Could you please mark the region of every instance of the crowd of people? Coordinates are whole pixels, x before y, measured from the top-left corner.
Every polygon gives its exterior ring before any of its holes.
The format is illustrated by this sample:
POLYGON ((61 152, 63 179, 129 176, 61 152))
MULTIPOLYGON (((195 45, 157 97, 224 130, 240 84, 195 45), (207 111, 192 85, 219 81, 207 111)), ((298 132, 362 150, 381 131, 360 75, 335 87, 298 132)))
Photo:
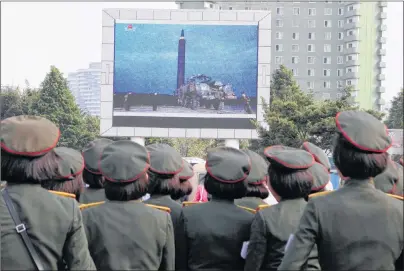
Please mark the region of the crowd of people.
POLYGON ((337 114, 335 139, 332 156, 344 184, 336 190, 330 189, 330 165, 328 157, 320 147, 305 141, 299 149, 280 145, 266 147, 262 155, 249 150, 243 150, 222 146, 208 150, 206 160, 206 172, 201 179, 196 200, 183 201, 196 187, 189 181, 194 175, 193 167, 171 146, 164 144, 154 144, 143 146, 129 140, 113 141, 102 138, 89 143, 83 151, 58 146, 60 132, 57 126, 49 120, 35 116, 16 116, 1 121, 1 176, 3 183, 0 205, 1 247, 1 270, 243 270, 247 271, 270 270, 404 270, 403 195, 403 161, 393 162, 387 152, 392 144, 385 127, 379 120, 362 111, 347 111, 337 114), (278 202, 271 205, 264 201, 271 194, 278 202))

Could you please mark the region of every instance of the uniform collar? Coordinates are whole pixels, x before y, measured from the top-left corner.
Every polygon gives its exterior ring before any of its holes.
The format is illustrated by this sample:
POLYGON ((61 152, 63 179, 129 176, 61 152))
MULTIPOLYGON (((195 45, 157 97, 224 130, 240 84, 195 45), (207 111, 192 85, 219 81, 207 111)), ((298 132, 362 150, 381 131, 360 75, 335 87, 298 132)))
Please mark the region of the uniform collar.
POLYGON ((169 195, 154 194, 150 195, 150 199, 165 199, 167 198, 172 200, 170 195, 169 195))
POLYGON ((224 199, 211 197, 213 198, 209 201, 213 202, 228 203, 234 204, 234 200, 232 199, 224 199))
POLYGON ((373 179, 367 179, 363 180, 355 179, 348 179, 344 181, 343 187, 351 187, 368 188, 375 188, 373 181, 373 179))

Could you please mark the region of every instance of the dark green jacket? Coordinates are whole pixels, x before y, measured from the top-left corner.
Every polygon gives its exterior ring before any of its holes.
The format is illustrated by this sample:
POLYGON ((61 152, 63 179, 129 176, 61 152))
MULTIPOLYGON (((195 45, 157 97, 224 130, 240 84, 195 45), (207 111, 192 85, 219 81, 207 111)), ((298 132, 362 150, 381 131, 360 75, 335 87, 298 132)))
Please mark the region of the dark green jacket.
POLYGON ((378 190, 368 181, 347 180, 343 187, 328 194, 310 199, 304 212, 298 229, 290 246, 285 255, 279 270, 300 270, 313 247, 317 243, 320 264, 322 270, 393 270, 397 268, 403 269, 402 262, 398 260, 403 251, 404 244, 403 227, 403 201, 393 198, 378 190))
POLYGON ((169 213, 150 207, 139 201, 120 202, 114 201, 107 201, 100 205, 83 210, 83 220, 85 225, 90 252, 93 259, 98 270, 174 270, 175 254, 175 248, 172 222, 169 213))
MULTIPOLYGON (((21 220, 26 226, 28 234, 40 258, 45 270, 56 270, 65 262, 69 270, 95 270, 95 266, 88 250, 88 246, 86 237, 82 222, 82 216, 76 200, 59 196, 51 193, 44 189, 40 185, 18 184, 12 184, 8 183, 7 189, 21 220)), ((15 225, 9 213, 6 205, 2 196, 0 196, 1 249, 1 270, 35 270, 35 267, 21 238, 15 230, 15 225)))
MULTIPOLYGON (((291 200, 285 200, 261 210, 256 214, 251 227, 251 234, 248 249, 245 267, 244 271, 257 271, 262 270, 269 271, 276 270, 281 263, 284 253, 286 244, 291 234, 295 233, 298 227, 300 219, 307 204, 304 199, 295 199, 291 200)), ((307 267, 310 270, 320 270, 317 257, 317 250, 315 249, 311 252, 307 267)))
POLYGON ((80 196, 80 203, 85 204, 91 203, 104 201, 106 200, 105 191, 103 188, 99 189, 96 189, 87 187, 80 196))
POLYGON ((176 251, 180 251, 180 255, 176 255, 182 260, 181 265, 178 269, 191 271, 198 270, 243 270, 245 261, 241 256, 242 244, 250 239, 250 228, 254 215, 251 213, 235 205, 233 201, 221 200, 212 198, 211 202, 197 204, 186 207, 183 210, 184 217, 182 222, 185 232, 186 242, 176 251))
POLYGON ((256 197, 246 197, 239 199, 235 200, 235 203, 236 205, 246 207, 255 210, 261 205, 267 205, 267 203, 260 198, 256 197))

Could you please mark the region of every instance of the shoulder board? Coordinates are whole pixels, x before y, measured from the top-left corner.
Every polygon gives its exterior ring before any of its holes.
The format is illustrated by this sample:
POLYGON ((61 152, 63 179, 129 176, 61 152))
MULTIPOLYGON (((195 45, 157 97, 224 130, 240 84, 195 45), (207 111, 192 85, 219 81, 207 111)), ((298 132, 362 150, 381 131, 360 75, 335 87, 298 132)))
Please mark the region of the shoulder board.
POLYGON ((402 196, 395 195, 391 194, 386 194, 389 195, 391 197, 404 201, 404 197, 402 196))
POLYGON ((238 207, 250 212, 254 214, 256 213, 256 210, 246 207, 238 205, 235 205, 238 207))
POLYGON ((256 212, 260 211, 261 210, 269 207, 273 205, 264 204, 263 205, 259 205, 256 210, 256 212))
POLYGON ((80 210, 83 210, 88 208, 97 206, 102 204, 106 201, 102 201, 100 202, 95 202, 86 204, 82 204, 79 206, 80 210))
POLYGON ((191 206, 196 204, 200 204, 200 202, 196 202, 184 201, 182 204, 183 207, 191 206))
POLYGON ((310 198, 313 198, 319 196, 327 195, 328 194, 334 191, 321 191, 323 192, 319 192, 311 194, 308 196, 310 200, 310 198))
POLYGON ((156 205, 148 204, 144 204, 147 206, 157 209, 164 211, 168 213, 171 213, 171 209, 170 208, 156 205))
POLYGON ((48 190, 50 193, 58 195, 63 197, 74 198, 75 200, 76 196, 75 194, 74 194, 62 192, 58 191, 48 190))

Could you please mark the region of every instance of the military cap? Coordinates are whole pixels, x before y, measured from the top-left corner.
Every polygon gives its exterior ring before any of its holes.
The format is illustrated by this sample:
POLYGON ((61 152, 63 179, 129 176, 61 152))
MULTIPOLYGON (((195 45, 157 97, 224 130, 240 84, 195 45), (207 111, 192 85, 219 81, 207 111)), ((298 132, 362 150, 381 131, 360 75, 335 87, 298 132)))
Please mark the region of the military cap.
POLYGON ((166 144, 156 143, 158 144, 152 144, 147 146, 146 148, 149 153, 150 157, 150 166, 149 170, 153 172, 158 174, 171 175, 175 175, 179 173, 184 167, 183 160, 180 154, 172 147, 166 144))
POLYGON ((248 183, 251 185, 259 185, 265 183, 267 180, 268 165, 264 158, 258 154, 250 150, 241 150, 248 155, 251 161, 251 169, 247 178, 248 183))
POLYGON ((85 165, 85 169, 90 172, 97 175, 101 174, 98 169, 98 162, 102 153, 103 149, 108 145, 114 142, 114 141, 104 138, 100 138, 102 139, 98 139, 91 142, 83 149, 82 154, 84 158, 85 165))
POLYGON ((111 143, 103 149, 99 163, 99 170, 107 181, 119 183, 129 183, 137 180, 150 168, 150 161, 148 152, 144 146, 128 140, 122 140, 111 143))
POLYGON ((388 134, 386 126, 372 115, 362 111, 345 111, 337 114, 335 119, 337 128, 342 135, 351 145, 360 150, 375 153, 384 153, 391 147, 392 141, 388 134))
POLYGON ((391 160, 389 160, 386 169, 380 174, 375 177, 374 177, 373 181, 376 189, 378 189, 386 193, 388 193, 395 194, 396 186, 400 178, 398 170, 396 167, 395 163, 391 160))
POLYGON ((314 163, 314 159, 312 155, 306 151, 297 149, 283 149, 270 147, 265 149, 264 154, 267 158, 270 164, 282 168, 289 169, 293 170, 306 169, 310 168, 314 163))
POLYGON ((183 165, 184 165, 182 170, 180 171, 179 175, 179 179, 182 180, 188 180, 194 176, 194 171, 192 165, 185 160, 183 160, 183 165))
POLYGON ((311 190, 312 192, 316 192, 322 190, 328 184, 330 180, 330 176, 328 171, 321 163, 315 162, 309 169, 309 170, 313 176, 313 185, 311 190))
POLYGON ((2 121, 1 122, 1 149, 6 152, 15 155, 29 157, 38 157, 47 153, 56 147, 60 137, 60 130, 54 123, 42 117, 34 116, 22 115, 8 118, 2 121))
POLYGON ((236 183, 244 181, 248 176, 251 169, 251 160, 248 155, 240 150, 234 148, 228 147, 218 147, 210 150, 207 154, 207 159, 205 165, 208 174, 214 179, 220 182, 225 183, 236 183))
POLYGON ((331 166, 328 158, 325 152, 319 147, 309 142, 304 142, 301 148, 302 149, 307 151, 312 154, 316 162, 320 163, 321 164, 329 171, 330 171, 331 166))
POLYGON ((84 161, 83 157, 80 152, 70 148, 64 147, 58 147, 53 150, 60 159, 58 164, 59 170, 59 176, 56 176, 56 179, 71 179, 83 172, 84 166, 84 161))

